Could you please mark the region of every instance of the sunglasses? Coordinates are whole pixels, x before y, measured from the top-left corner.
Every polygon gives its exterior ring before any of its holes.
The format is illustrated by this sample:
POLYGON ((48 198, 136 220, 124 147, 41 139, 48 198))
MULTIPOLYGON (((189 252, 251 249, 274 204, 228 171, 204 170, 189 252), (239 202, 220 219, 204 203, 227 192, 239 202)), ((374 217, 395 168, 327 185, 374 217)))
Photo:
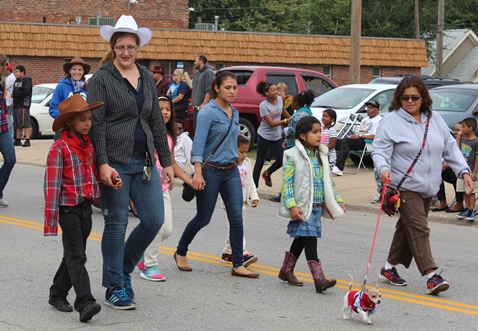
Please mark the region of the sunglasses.
POLYGON ((409 101, 409 99, 410 99, 415 102, 419 100, 421 97, 422 96, 414 95, 409 96, 407 95, 403 95, 399 98, 403 101, 409 101))

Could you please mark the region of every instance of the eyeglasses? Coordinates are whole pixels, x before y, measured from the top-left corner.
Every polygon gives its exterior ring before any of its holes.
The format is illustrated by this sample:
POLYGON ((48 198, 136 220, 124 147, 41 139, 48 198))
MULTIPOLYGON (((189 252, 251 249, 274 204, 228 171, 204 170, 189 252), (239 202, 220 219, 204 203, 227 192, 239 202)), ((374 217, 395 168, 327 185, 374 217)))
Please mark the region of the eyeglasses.
POLYGON ((114 49, 119 52, 122 53, 126 50, 128 50, 129 53, 132 53, 137 51, 137 47, 135 46, 115 46, 114 49))
POLYGON ((180 76, 178 74, 174 74, 171 76, 180 76))
POLYGON ((403 95, 399 98, 403 101, 409 101, 410 98, 413 102, 414 102, 418 101, 421 97, 422 96, 414 95, 409 95, 411 96, 405 95, 403 95))

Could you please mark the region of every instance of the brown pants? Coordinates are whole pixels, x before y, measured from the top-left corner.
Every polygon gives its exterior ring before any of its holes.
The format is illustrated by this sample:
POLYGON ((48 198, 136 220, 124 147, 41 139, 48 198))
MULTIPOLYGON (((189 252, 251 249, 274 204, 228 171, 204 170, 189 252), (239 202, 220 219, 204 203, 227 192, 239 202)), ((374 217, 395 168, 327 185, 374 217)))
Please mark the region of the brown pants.
POLYGON ((425 271, 431 269, 435 270, 437 267, 432 256, 429 239, 430 235, 427 218, 431 202, 431 198, 424 198, 418 193, 407 191, 400 191, 400 195, 401 201, 399 210, 400 216, 397 222, 395 231, 388 257, 388 262, 395 265, 402 264, 408 269, 414 257, 418 268, 423 277, 425 271))

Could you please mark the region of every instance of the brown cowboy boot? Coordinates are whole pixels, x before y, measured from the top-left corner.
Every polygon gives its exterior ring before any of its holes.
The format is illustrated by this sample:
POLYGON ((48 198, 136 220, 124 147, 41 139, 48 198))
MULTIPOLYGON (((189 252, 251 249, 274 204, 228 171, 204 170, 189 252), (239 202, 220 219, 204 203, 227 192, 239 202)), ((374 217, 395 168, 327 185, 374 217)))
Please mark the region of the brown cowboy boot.
POLYGON ((308 261, 309 268, 311 272, 314 282, 317 294, 318 293, 320 293, 324 291, 329 288, 334 287, 336 283, 336 279, 327 279, 324 275, 320 260, 318 262, 316 261, 310 260, 312 261, 308 261))
POLYGON ((283 262, 282 268, 281 268, 278 276, 281 280, 286 281, 287 281, 289 285, 296 286, 302 286, 303 282, 298 281, 293 272, 296 264, 297 260, 294 255, 289 252, 285 251, 285 258, 283 262))

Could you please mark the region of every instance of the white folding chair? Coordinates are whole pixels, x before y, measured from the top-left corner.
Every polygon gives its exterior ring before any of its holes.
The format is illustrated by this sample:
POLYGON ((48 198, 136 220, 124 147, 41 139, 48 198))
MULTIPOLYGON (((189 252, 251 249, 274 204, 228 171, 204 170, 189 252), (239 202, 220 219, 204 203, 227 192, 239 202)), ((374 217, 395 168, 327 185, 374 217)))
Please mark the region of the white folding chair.
POLYGON ((365 145, 363 149, 361 150, 351 150, 348 155, 355 155, 359 157, 359 162, 357 167, 355 171, 350 172, 346 171, 342 171, 345 173, 349 174, 353 174, 357 173, 360 169, 361 165, 365 170, 373 170, 373 168, 371 169, 367 168, 364 162, 364 157, 369 156, 371 155, 372 151, 368 149, 368 143, 373 143, 373 140, 369 139, 364 139, 365 145))

